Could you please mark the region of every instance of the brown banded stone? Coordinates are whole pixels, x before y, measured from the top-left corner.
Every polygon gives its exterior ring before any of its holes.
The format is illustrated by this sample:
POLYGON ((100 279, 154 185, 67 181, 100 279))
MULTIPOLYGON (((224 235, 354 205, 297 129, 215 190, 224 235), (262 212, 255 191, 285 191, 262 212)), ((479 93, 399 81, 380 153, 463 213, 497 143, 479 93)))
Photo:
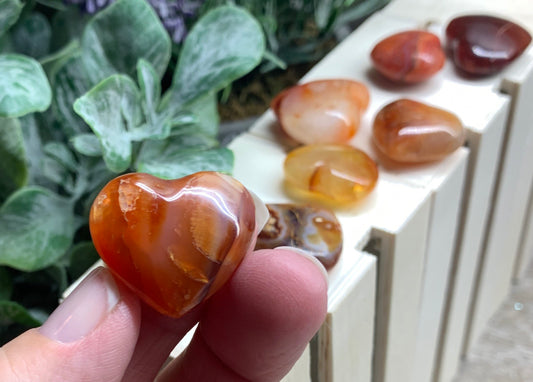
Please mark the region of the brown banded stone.
POLYGON ((257 238, 256 249, 275 248, 281 246, 289 246, 303 249, 312 254, 328 269, 335 265, 341 253, 343 241, 341 225, 332 211, 323 207, 305 204, 266 204, 271 216, 257 238))

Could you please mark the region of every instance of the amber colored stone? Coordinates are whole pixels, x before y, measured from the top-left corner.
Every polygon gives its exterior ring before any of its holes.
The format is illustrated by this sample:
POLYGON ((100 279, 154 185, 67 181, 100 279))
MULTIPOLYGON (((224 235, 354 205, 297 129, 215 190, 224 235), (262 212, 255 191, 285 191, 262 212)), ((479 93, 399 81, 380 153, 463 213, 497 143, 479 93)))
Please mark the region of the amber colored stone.
POLYGON ((392 35, 379 42, 373 49, 371 53, 371 58, 377 71, 392 81, 408 83, 418 83, 426 80, 441 70, 445 62, 445 55, 438 37, 432 33, 419 30, 411 30, 392 35))
POLYGON ((449 23, 446 29, 447 45, 450 50, 455 65, 465 72, 475 75, 490 75, 500 71, 523 53, 532 40, 531 35, 522 27, 510 21, 497 17, 485 15, 470 15, 455 18, 449 23))
POLYGON ((313 200, 333 205, 348 205, 359 201, 369 194, 375 186, 378 178, 378 170, 374 161, 363 151, 347 145, 325 144, 315 144, 300 147, 293 150, 287 155, 284 164, 285 180, 288 191, 292 192, 296 196, 309 200, 313 200))
POLYGON ((359 128, 361 113, 368 108, 369 100, 369 93, 365 85, 356 81, 339 79, 321 80, 295 86, 285 90, 276 96, 271 103, 271 107, 275 113, 281 127, 286 134, 296 141, 303 144, 322 143, 344 143, 351 139, 359 128))
POLYGON ((335 265, 342 250, 343 239, 341 226, 335 215, 331 210, 321 207, 310 205, 284 204, 267 204, 270 217, 257 238, 256 249, 275 248, 281 246, 289 246, 303 249, 312 254, 328 269, 335 265))
POLYGON ((90 214, 90 229, 93 241, 99 254, 115 276, 119 278, 147 303, 161 313, 173 317, 179 317, 218 290, 229 278, 253 243, 255 228, 255 210, 252 196, 243 186, 231 177, 211 172, 201 172, 176 180, 163 180, 147 174, 135 173, 124 175, 110 181, 101 191, 94 201, 90 214))
POLYGON ((463 126, 459 118, 450 112, 415 101, 407 99, 400 99, 385 106, 376 115, 373 126, 373 138, 376 145, 383 154, 392 159, 399 162, 418 163, 439 160, 443 158, 454 151, 464 143, 465 135, 463 126))

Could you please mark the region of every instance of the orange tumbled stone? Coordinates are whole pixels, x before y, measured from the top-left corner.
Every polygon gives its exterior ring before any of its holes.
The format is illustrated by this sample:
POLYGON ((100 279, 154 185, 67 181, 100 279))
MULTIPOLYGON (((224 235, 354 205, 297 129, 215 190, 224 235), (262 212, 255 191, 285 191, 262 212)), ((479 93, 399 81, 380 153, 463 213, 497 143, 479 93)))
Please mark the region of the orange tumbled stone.
POLYGON ((443 68, 445 61, 445 55, 438 37, 432 33, 420 30, 411 30, 392 35, 379 42, 373 49, 371 53, 371 58, 377 71, 386 77, 393 81, 408 83, 416 83, 424 81, 428 79, 443 68))
POLYGON ((359 201, 368 195, 375 187, 378 177, 378 170, 374 161, 364 152, 348 145, 326 144, 314 144, 300 147, 293 150, 287 155, 284 163, 285 181, 288 190, 297 196, 309 200, 313 200, 333 205, 348 205, 359 201))
POLYGON ((90 230, 96 249, 113 274, 121 280, 148 304, 163 314, 178 318, 218 290, 229 278, 253 244, 255 228, 255 209, 252 197, 244 187, 231 177, 212 172, 201 172, 176 180, 163 180, 147 174, 133 173, 115 178, 106 185, 95 199, 90 214, 90 230))
POLYGON ((369 93, 365 85, 356 81, 341 79, 333 79, 331 80, 319 80, 295 86, 285 90, 276 96, 272 102, 271 107, 275 113, 282 129, 286 134, 296 141, 303 144, 324 143, 344 143, 353 137, 359 127, 361 113, 368 108, 369 100, 369 93))
POLYGON ((385 106, 376 115, 373 126, 373 138, 376 145, 383 154, 397 162, 418 163, 439 160, 448 155, 464 144, 465 135, 463 125, 457 116, 447 111, 408 99, 400 99, 385 106))

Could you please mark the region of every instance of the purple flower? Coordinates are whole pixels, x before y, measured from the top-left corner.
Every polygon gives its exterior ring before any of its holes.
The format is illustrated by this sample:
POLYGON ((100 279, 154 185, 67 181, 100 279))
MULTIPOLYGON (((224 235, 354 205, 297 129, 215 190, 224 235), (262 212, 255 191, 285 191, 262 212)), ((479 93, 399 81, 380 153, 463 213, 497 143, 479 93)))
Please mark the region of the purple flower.
MULTIPOLYGON (((167 31, 173 42, 180 43, 184 40, 188 32, 187 25, 195 19, 200 8, 205 0, 148 0, 149 4, 153 7, 167 31)), ((77 5, 84 13, 94 14, 111 4, 114 0, 64 0, 65 4, 77 5)))

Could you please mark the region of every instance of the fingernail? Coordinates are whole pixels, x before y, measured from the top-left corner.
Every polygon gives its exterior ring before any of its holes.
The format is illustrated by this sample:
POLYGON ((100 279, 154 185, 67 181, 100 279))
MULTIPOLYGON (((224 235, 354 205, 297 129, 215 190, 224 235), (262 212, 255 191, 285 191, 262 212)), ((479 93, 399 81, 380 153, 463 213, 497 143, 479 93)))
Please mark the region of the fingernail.
POLYGON ((104 320, 107 315, 120 300, 120 294, 116 285, 110 273, 105 268, 101 267, 91 272, 81 283, 56 309, 39 329, 43 335, 53 340, 64 343, 74 342, 88 335, 104 320))
POLYGON ((265 204, 256 194, 251 191, 249 191, 252 196, 254 203, 255 207, 256 233, 258 234, 263 228, 267 222, 270 216, 270 214, 265 204))
POLYGON ((327 271, 323 264, 314 256, 310 253, 300 248, 287 246, 281 246, 276 248, 277 249, 282 249, 289 250, 304 257, 312 262, 318 268, 319 268, 326 281, 328 281, 329 276, 327 271))

